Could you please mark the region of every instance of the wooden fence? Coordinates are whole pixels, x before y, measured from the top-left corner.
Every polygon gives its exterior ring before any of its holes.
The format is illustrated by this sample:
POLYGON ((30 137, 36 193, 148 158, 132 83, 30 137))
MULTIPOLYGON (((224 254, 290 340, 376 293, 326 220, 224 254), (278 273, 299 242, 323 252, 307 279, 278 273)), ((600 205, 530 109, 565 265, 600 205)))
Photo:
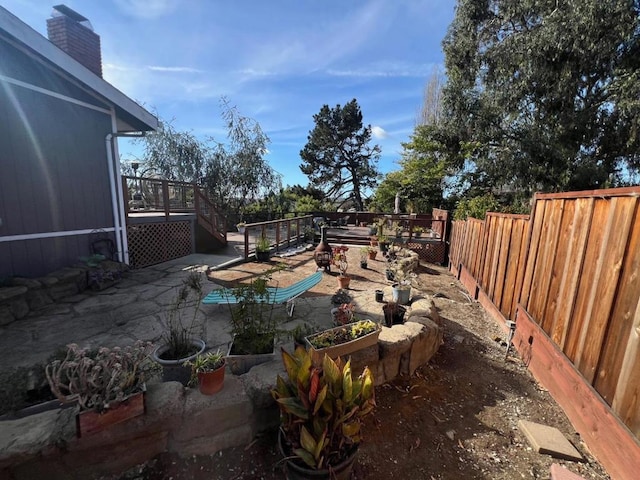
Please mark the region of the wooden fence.
POLYGON ((615 478, 634 478, 640 464, 640 288, 640 186, 623 189, 536 195, 530 216, 487 213, 485 220, 471 219, 453 222, 449 257, 451 270, 457 274, 467 289, 498 319, 517 321, 515 344, 545 379, 547 387, 568 414, 593 451, 605 457, 615 455, 615 462, 603 458, 606 467, 616 472, 615 478), (550 353, 556 360, 538 358, 545 348, 532 348, 534 338, 551 345, 550 353), (568 362, 571 372, 550 374, 557 359, 568 362), (610 412, 614 413, 624 426, 611 426, 610 412), (596 403, 587 409, 585 398, 575 398, 581 392, 596 403), (619 440, 626 432, 631 439, 626 443, 619 440), (616 438, 604 442, 605 436, 614 434, 616 438))

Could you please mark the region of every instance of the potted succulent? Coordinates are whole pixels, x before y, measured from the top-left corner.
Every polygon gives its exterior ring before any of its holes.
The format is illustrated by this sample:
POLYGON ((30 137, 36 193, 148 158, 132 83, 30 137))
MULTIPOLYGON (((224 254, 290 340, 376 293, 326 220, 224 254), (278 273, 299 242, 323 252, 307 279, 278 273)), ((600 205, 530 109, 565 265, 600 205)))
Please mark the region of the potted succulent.
POLYGON ((269 261, 271 244, 269 238, 263 235, 256 240, 255 247, 255 254, 257 262, 265 262, 269 261))
POLYGON ((76 344, 69 344, 64 359, 54 361, 46 366, 45 373, 52 393, 63 403, 77 402, 80 411, 77 417, 77 432, 79 437, 98 432, 111 425, 116 424, 144 413, 144 400, 145 382, 157 372, 158 366, 149 358, 153 347, 152 343, 139 341, 126 347, 100 348, 92 350, 81 348, 76 344))
POLYGON ((424 231, 424 228, 420 226, 414 226, 412 230, 413 233, 416 238, 420 238, 422 235, 424 231))
POLYGON ((190 368, 184 364, 192 360, 205 349, 205 342, 197 336, 198 325, 197 318, 203 296, 202 277, 200 272, 192 271, 183 281, 175 299, 166 317, 166 330, 162 335, 159 345, 151 355, 163 368, 163 381, 178 381, 186 386, 191 376, 190 368), (189 316, 185 312, 189 307, 193 310, 189 316))
POLYGON ((276 266, 263 274, 253 279, 250 283, 239 285, 231 289, 231 293, 238 300, 235 305, 229 304, 230 314, 232 341, 229 348, 227 359, 231 372, 237 376, 247 372, 253 366, 272 360, 275 355, 274 348, 276 336, 280 333, 278 326, 278 317, 275 311, 276 305, 268 300, 276 291, 266 288, 273 273, 284 267, 276 266))
POLYGON ((403 305, 409 304, 411 292, 411 287, 417 284, 417 275, 407 266, 401 266, 395 259, 390 265, 390 269, 393 278, 390 280, 394 282, 392 285, 392 297, 393 301, 403 305))
POLYGON ((377 344, 378 338, 381 330, 380 325, 368 319, 357 320, 357 321, 323 331, 305 338, 314 361, 316 365, 320 364, 325 354, 334 359, 377 344))
POLYGON ((347 255, 348 247, 344 245, 341 245, 333 248, 333 257, 332 261, 334 265, 338 267, 339 272, 338 279, 339 288, 344 289, 348 289, 350 282, 350 278, 347 274, 348 264, 347 255))
POLYGON ((236 226, 237 229, 240 234, 244 234, 246 229, 246 223, 244 222, 239 222, 236 226))
POLYGON ((224 356, 219 349, 215 352, 210 352, 198 355, 186 364, 191 367, 192 376, 190 384, 197 384, 201 393, 205 395, 212 395, 223 389, 226 363, 224 356))
POLYGON ((334 479, 345 480, 349 478, 362 436, 361 428, 363 419, 373 412, 375 405, 373 375, 367 366, 355 380, 352 375, 350 361, 344 362, 340 359, 335 361, 325 355, 320 366, 313 367, 310 353, 299 347, 292 356, 283 350, 282 357, 286 370, 286 378, 278 376, 276 386, 271 392, 280 410, 281 424, 279 432, 279 446, 284 457, 287 479, 334 479))

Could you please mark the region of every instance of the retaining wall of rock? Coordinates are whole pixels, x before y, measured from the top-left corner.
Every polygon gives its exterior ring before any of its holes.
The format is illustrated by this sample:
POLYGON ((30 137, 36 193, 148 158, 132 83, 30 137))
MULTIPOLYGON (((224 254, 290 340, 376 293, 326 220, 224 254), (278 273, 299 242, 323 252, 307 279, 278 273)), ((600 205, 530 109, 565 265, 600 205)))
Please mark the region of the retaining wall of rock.
MULTIPOLYGON (((76 409, 54 410, 18 420, 0 422, 0 479, 23 480, 36 478, 59 479, 85 479, 119 473, 164 452, 175 452, 183 456, 212 454, 225 448, 247 445, 258 432, 277 427, 280 416, 269 391, 275 385, 277 374, 285 375, 281 359, 272 362, 256 366, 240 378, 227 373, 223 390, 214 396, 204 396, 194 389, 186 389, 176 382, 161 383, 149 386, 145 399, 146 411, 144 415, 111 427, 99 433, 81 438, 76 437, 75 423, 76 409)), ((421 300, 413 306, 408 322, 382 329, 378 344, 351 355, 354 373, 368 365, 374 374, 376 385, 388 382, 400 374, 412 374, 415 369, 429 361, 443 342, 443 330, 433 303, 421 300)))
MULTIPOLYGON (((6 325, 25 317, 33 311, 84 291, 88 288, 88 273, 94 271, 123 272, 128 269, 126 264, 106 260, 99 263, 99 267, 92 268, 85 265, 79 265, 62 269, 40 278, 28 278, 16 277, 9 280, 7 285, 0 287, 0 326, 6 325)), ((106 279, 98 281, 94 278, 93 284, 105 288, 111 285, 116 281, 106 279)))

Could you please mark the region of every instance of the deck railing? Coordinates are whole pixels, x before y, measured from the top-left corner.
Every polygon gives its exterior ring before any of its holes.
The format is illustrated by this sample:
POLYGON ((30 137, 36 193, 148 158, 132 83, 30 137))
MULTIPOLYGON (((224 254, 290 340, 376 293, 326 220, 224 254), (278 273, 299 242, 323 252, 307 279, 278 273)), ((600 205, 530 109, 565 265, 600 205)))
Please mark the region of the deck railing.
POLYGON ((298 217, 269 221, 246 224, 244 227, 244 259, 248 258, 255 250, 255 241, 262 237, 269 239, 270 247, 276 251, 301 243, 305 238, 305 234, 313 232, 313 215, 307 215, 298 217))

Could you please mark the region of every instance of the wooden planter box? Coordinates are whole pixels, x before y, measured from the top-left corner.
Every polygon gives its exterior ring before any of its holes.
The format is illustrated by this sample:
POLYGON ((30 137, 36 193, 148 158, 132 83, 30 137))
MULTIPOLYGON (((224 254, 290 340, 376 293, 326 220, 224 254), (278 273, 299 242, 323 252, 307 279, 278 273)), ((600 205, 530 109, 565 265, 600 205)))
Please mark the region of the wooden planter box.
MULTIPOLYGON (((319 349, 313 347, 309 340, 324 332, 317 333, 304 338, 312 355, 313 363, 317 366, 321 365, 325 354, 334 360, 339 357, 343 357, 360 350, 377 344, 381 329, 379 325, 376 330, 370 333, 351 341, 344 343, 319 349)), ((323 331, 335 331, 344 328, 344 325, 323 331)))
POLYGON ((80 411, 76 418, 77 436, 81 437, 97 433, 111 426, 143 414, 144 412, 144 392, 142 391, 131 396, 115 407, 106 410, 100 413, 93 410, 80 411))

